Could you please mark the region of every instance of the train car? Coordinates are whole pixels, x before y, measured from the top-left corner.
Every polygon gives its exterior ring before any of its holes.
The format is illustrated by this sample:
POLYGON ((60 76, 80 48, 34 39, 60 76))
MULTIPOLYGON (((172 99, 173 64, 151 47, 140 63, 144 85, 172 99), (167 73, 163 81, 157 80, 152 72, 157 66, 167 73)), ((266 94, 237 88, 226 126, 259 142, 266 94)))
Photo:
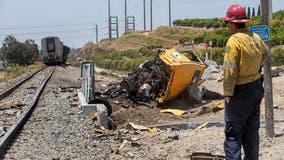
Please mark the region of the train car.
POLYGON ((64 45, 63 46, 63 64, 66 64, 66 62, 68 58, 68 56, 70 52, 70 48, 64 45))
POLYGON ((63 44, 58 37, 46 37, 41 40, 42 51, 43 55, 43 62, 48 65, 66 64, 66 63, 70 49, 69 47, 63 45, 63 44))

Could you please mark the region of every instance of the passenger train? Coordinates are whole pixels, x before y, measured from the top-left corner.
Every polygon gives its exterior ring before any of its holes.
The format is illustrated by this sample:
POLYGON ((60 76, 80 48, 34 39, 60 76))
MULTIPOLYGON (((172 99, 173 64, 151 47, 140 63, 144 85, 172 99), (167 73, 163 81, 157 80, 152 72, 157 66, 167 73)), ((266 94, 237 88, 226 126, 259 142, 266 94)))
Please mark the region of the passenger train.
POLYGON ((70 48, 64 45, 63 44, 58 37, 53 36, 51 37, 46 37, 41 40, 41 44, 43 56, 43 62, 47 65, 51 65, 66 64, 67 59, 70 51, 70 48))

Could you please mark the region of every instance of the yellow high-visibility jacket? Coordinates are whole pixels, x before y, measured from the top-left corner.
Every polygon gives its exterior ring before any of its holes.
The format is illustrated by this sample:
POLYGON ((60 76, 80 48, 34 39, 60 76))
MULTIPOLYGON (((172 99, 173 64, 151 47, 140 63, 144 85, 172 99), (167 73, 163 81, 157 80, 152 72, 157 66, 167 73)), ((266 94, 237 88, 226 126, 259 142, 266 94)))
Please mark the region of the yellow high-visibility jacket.
POLYGON ((259 70, 264 61, 267 56, 268 50, 265 44, 261 39, 259 35, 250 32, 246 29, 242 29, 236 33, 231 36, 227 42, 226 47, 223 66, 224 76, 223 86, 224 92, 224 96, 233 96, 234 92, 235 85, 246 84, 255 81, 260 78, 259 70))

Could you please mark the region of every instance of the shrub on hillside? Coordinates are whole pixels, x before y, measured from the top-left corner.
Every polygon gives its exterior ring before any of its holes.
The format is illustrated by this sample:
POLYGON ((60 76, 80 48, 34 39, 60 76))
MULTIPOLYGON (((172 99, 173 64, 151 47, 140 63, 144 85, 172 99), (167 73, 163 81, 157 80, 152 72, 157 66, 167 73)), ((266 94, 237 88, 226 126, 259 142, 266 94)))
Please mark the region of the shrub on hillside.
POLYGON ((104 68, 120 70, 131 70, 137 68, 139 64, 140 64, 146 61, 150 61, 154 59, 154 50, 155 48, 159 48, 161 46, 145 46, 147 47, 143 47, 138 50, 133 50, 133 49, 122 51, 115 51, 104 53, 96 53, 91 57, 95 62, 97 66, 104 68))
POLYGON ((279 48, 277 49, 276 49, 272 52, 271 57, 271 62, 272 66, 279 66, 284 65, 284 49, 279 48))
POLYGON ((212 59, 219 65, 222 65, 223 63, 225 49, 223 48, 212 48, 211 51, 212 55, 212 59))
POLYGON ((155 55, 154 50, 154 49, 158 48, 162 48, 162 46, 161 46, 149 45, 151 46, 141 47, 138 51, 142 56, 147 57, 154 57, 154 53, 155 55))
POLYGON ((197 19, 194 19, 174 20, 173 23, 175 26, 187 26, 194 27, 205 28, 203 27, 209 28, 213 28, 211 27, 217 28, 226 26, 224 22, 221 18, 204 19, 195 18, 197 19))
MULTIPOLYGON (((220 48, 216 47, 218 48, 213 48, 209 50, 209 55, 211 52, 212 56, 212 60, 216 62, 218 65, 222 65, 223 64, 224 54, 225 49, 224 48, 220 48)), ((205 60, 206 54, 205 56, 206 52, 205 49, 200 49, 196 51, 195 54, 200 57, 201 57, 202 60, 205 60)), ((209 56, 208 58, 210 58, 209 56)))
MULTIPOLYGON (((228 30, 227 29, 225 24, 222 20, 217 18, 212 18, 214 19, 192 19, 176 20, 172 23, 175 25, 178 26, 203 27, 211 28, 209 27, 219 28, 219 29, 211 31, 212 32, 206 32, 202 35, 196 36, 190 36, 186 35, 180 38, 179 41, 181 45, 185 42, 191 40, 189 39, 194 39, 196 43, 201 43, 211 41, 209 40, 213 41, 213 46, 216 47, 225 47, 225 44, 229 36, 230 35, 228 30)), ((273 19, 269 21, 270 34, 271 46, 282 45, 284 44, 284 11, 282 11, 284 10, 273 13, 273 19)), ((259 16, 255 16, 254 18, 253 16, 251 22, 247 24, 247 27, 258 25, 261 25, 261 17, 259 16)))

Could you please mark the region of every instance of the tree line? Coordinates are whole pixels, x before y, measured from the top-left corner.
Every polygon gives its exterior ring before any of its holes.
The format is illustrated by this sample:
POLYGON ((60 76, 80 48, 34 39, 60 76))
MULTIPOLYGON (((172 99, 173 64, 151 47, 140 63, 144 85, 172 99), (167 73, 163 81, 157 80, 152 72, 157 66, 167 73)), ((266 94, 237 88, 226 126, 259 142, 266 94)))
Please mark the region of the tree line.
MULTIPOLYGON (((225 47, 226 42, 228 39, 230 35, 229 31, 225 27, 224 29, 225 24, 222 19, 218 18, 215 18, 211 19, 192 19, 178 20, 174 21, 179 23, 173 23, 176 25, 195 27, 207 27, 212 28, 210 27, 216 28, 215 30, 206 32, 202 35, 192 36, 192 34, 185 35, 178 40, 182 44, 194 40, 195 43, 207 43, 212 40, 214 48, 215 47, 225 47), (189 25, 183 25, 186 24, 189 23, 189 25)), ((284 11, 279 11, 275 13, 273 13, 273 18, 270 22, 270 35, 271 45, 274 46, 279 45, 283 45, 284 43, 284 11)), ((260 16, 255 16, 251 18, 251 22, 248 23, 247 27, 253 26, 256 25, 261 25, 261 20, 260 16)))
MULTIPOLYGON (((222 19, 218 18, 214 18, 212 19, 194 19, 176 20, 174 24, 178 26, 178 25, 183 26, 209 28, 217 28, 212 31, 206 32, 200 35, 192 35, 190 32, 179 39, 180 44, 188 43, 194 42, 195 44, 212 42, 212 46, 214 47, 211 51, 213 56, 213 60, 215 60, 218 64, 222 64, 223 58, 223 52, 227 41, 230 36, 228 29, 224 27, 225 25, 222 19)), ((280 45, 284 45, 284 11, 282 10, 277 12, 273 13, 273 19, 269 21, 270 27, 269 25, 270 31, 270 43, 273 48, 280 45)), ((278 48, 274 50, 273 49, 271 57, 273 66, 277 66, 284 65, 284 49, 278 48)), ((253 8, 251 13, 249 8, 246 16, 251 17, 251 22, 247 23, 247 27, 258 25, 261 25, 260 8, 259 6, 257 13, 257 16, 255 16, 255 9, 253 8)), ((198 51, 201 52, 206 52, 204 51, 198 51)))
MULTIPOLYGON (((226 27, 226 25, 222 19, 220 18, 209 18, 203 19, 197 18, 195 19, 186 19, 182 20, 178 19, 173 21, 173 25, 178 26, 187 26, 191 27, 208 28, 215 28, 226 27)), ((257 14, 254 7, 253 8, 249 7, 245 8, 246 11, 247 9, 247 17, 252 18, 258 16, 260 16, 261 12, 260 10, 260 6, 258 6, 258 9, 257 14)))
POLYGON ((10 35, 8 35, 4 40, 2 47, 0 49, 0 58, 3 63, 10 65, 17 65, 24 66, 32 64, 38 59, 38 46, 34 41, 29 39, 23 42, 19 42, 14 36, 10 35))

